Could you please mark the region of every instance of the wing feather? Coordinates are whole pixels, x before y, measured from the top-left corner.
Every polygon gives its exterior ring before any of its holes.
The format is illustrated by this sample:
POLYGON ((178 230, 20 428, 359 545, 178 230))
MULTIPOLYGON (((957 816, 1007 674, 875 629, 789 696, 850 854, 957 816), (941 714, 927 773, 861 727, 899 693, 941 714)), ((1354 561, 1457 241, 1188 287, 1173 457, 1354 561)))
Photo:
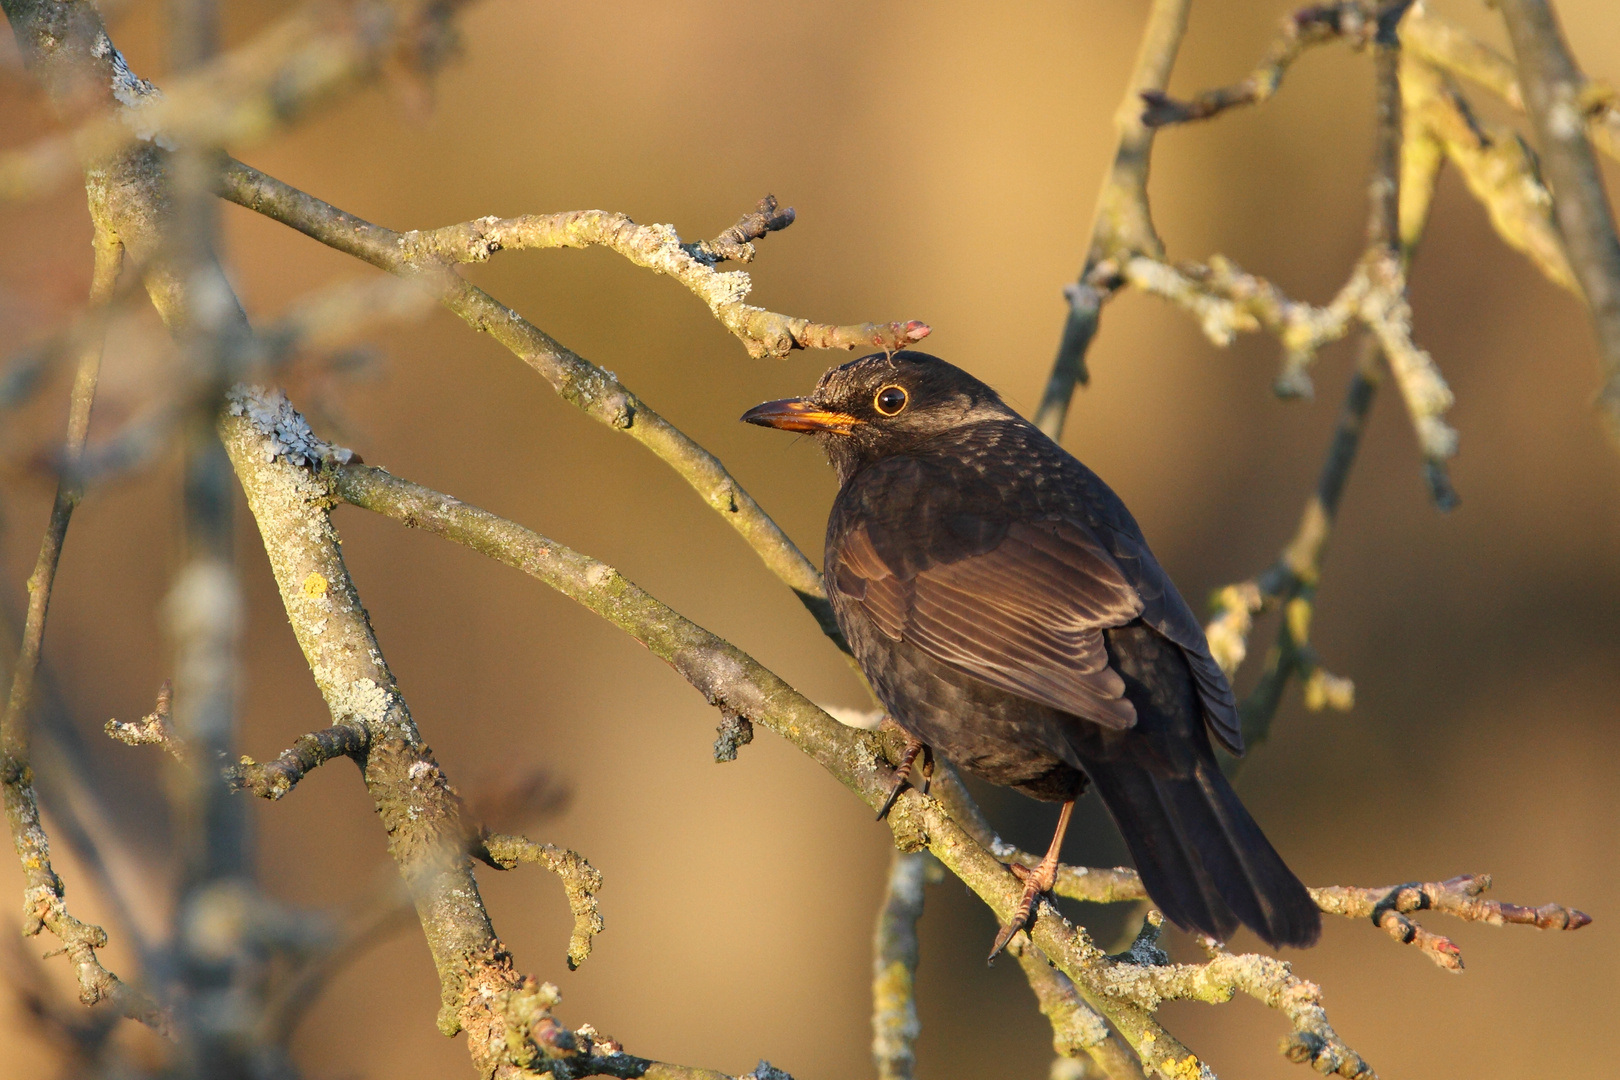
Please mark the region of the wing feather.
POLYGON ((1124 681, 1109 665, 1101 630, 1129 622, 1141 613, 1142 603, 1109 555, 1084 530, 1062 521, 1012 524, 992 550, 929 566, 906 577, 893 571, 881 556, 864 526, 852 529, 840 543, 832 576, 836 589, 857 601, 880 631, 894 640, 906 639, 938 658, 997 687, 1117 730, 1135 721, 1134 707, 1124 699, 1124 681))

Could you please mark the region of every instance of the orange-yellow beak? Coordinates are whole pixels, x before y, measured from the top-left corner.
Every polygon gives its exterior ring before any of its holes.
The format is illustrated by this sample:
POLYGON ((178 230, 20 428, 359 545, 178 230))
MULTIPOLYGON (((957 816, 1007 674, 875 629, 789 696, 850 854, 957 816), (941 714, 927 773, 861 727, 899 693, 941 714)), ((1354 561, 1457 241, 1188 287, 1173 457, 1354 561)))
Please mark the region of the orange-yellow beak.
POLYGON ((741 418, 743 422, 793 432, 830 432, 846 436, 862 421, 850 415, 825 409, 806 398, 791 398, 764 403, 749 410, 741 418))

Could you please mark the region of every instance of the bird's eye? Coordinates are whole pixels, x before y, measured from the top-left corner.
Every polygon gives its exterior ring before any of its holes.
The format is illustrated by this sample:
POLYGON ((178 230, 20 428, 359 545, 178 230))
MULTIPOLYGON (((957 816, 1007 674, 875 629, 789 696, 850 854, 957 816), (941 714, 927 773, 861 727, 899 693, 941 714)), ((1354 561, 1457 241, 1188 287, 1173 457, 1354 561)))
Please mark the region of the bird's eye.
POLYGON ((879 414, 886 416, 894 416, 901 412, 906 406, 908 402, 908 394, 905 389, 897 385, 888 385, 879 390, 874 398, 874 407, 879 414))

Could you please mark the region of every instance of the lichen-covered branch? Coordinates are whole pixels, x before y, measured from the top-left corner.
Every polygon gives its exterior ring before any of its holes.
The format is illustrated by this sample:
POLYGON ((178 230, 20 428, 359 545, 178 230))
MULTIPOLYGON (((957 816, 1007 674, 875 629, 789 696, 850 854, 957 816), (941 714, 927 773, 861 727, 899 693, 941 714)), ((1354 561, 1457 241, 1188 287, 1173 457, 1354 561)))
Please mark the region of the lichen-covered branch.
POLYGON ((1072 981, 1046 959, 1024 933, 1009 943, 1008 951, 1018 959, 1041 1011, 1048 1019, 1053 1031, 1053 1047, 1060 1060, 1089 1059, 1108 1080, 1145 1080, 1140 1059, 1113 1034, 1100 1014, 1080 1000, 1072 981))
MULTIPOLYGON (((1445 507, 1452 499, 1443 464, 1456 450, 1456 434, 1442 419, 1453 398, 1433 359, 1414 342, 1403 265, 1378 244, 1371 246, 1332 301, 1323 308, 1289 298, 1279 287, 1216 254, 1205 263, 1169 264, 1153 227, 1146 189, 1148 160, 1156 123, 1213 115, 1227 106, 1266 97, 1288 63, 1305 45, 1343 34, 1376 41, 1375 53, 1387 55, 1389 93, 1381 92, 1379 108, 1394 141, 1393 170, 1400 171, 1399 51, 1394 29, 1413 0, 1386 0, 1378 5, 1353 1, 1307 9, 1292 17, 1266 65, 1242 86, 1212 93, 1199 104, 1183 105, 1164 97, 1162 89, 1185 23, 1185 9, 1167 1, 1156 5, 1120 119, 1122 138, 1115 165, 1103 185, 1086 262, 1078 283, 1066 290, 1071 307, 1058 357, 1035 421, 1050 435, 1058 437, 1075 384, 1084 381, 1083 354, 1096 330, 1101 304, 1126 283, 1169 300, 1193 316, 1212 343, 1226 347, 1238 333, 1265 330, 1280 338, 1285 356, 1275 389, 1287 397, 1311 393, 1308 369, 1322 347, 1345 336, 1359 322, 1379 339, 1412 418, 1435 502, 1445 507)), ((1380 191, 1386 174, 1380 164, 1373 183, 1380 191)))
POLYGON ((750 263, 757 254, 753 241, 790 226, 797 218, 793 207, 781 208, 773 195, 767 194, 753 211, 748 212, 714 239, 689 245, 689 250, 693 257, 710 266, 728 260, 750 263))
POLYGON ((392 273, 417 278, 437 294, 441 302, 476 329, 485 331, 543 376, 563 398, 606 426, 630 435, 670 465, 739 532, 773 572, 795 592, 828 636, 842 643, 818 570, 713 455, 639 400, 613 374, 580 357, 486 293, 437 262, 415 263, 402 253, 402 234, 371 224, 247 166, 232 161, 223 171, 221 182, 224 197, 392 273))
POLYGON ((728 258, 753 259, 753 244, 736 239, 757 228, 762 232, 785 228, 793 219, 791 209, 774 217, 767 216, 766 205, 775 213, 775 198, 768 196, 759 209, 714 241, 695 245, 684 243, 671 225, 639 225, 623 214, 591 210, 500 219, 489 217, 429 231, 403 233, 398 242, 401 253, 412 262, 432 260, 450 264, 486 261, 496 251, 604 246, 635 264, 674 278, 705 302, 718 321, 742 341, 752 357, 782 357, 794 349, 825 348, 898 350, 925 338, 931 328, 920 322, 836 326, 778 314, 743 302, 753 286, 746 272, 719 272, 713 267, 723 250, 728 258))
POLYGON ((1303 680, 1307 707, 1346 710, 1354 705, 1354 683, 1325 670, 1309 642, 1317 586, 1337 511, 1379 382, 1379 357, 1386 356, 1421 432, 1428 431, 1431 445, 1425 446, 1431 495, 1443 509, 1456 503, 1442 464, 1452 448, 1452 433, 1433 411, 1425 418, 1413 401, 1426 398, 1435 409, 1449 401, 1449 391, 1409 336, 1410 314, 1404 300, 1404 270, 1428 216, 1438 161, 1431 156, 1425 169, 1420 146, 1429 133, 1403 121, 1401 76, 1403 69, 1398 44, 1390 39, 1387 21, 1376 44, 1378 91, 1374 182, 1369 190, 1368 251, 1361 265, 1382 278, 1377 304, 1392 314, 1366 332, 1314 493, 1307 502, 1295 535, 1273 565, 1252 579, 1223 588, 1215 597, 1216 614, 1206 629, 1214 657, 1230 677, 1244 661, 1255 616, 1276 605, 1285 610, 1262 677, 1241 707, 1246 747, 1265 741, 1287 685, 1296 676, 1303 680))
MULTIPOLYGON (((1486 210, 1499 237, 1526 256, 1552 282, 1580 294, 1552 213, 1552 197, 1541 179, 1535 156, 1516 131, 1489 123, 1476 116, 1452 80, 1438 68, 1408 52, 1403 52, 1400 78, 1406 131, 1405 163, 1401 184, 1403 201, 1414 191, 1426 206, 1433 192, 1423 190, 1413 171, 1423 156, 1433 156, 1430 184, 1442 159, 1455 165, 1475 197, 1486 210)), ((1404 235, 1414 217, 1403 205, 1402 218, 1404 235)), ((1412 25, 1410 16, 1402 30, 1412 25)))
MULTIPOLYGON (((388 667, 350 577, 330 517, 337 457, 280 398, 238 389, 219 429, 258 526, 294 633, 337 725, 363 727, 367 744, 359 765, 389 839, 389 850, 409 890, 441 981, 440 1029, 447 1034, 466 1031, 474 1062, 485 1076, 720 1076, 633 1057, 585 1027, 572 1032, 553 1017, 557 989, 517 973, 484 908, 468 858, 470 825, 455 791, 427 748, 388 667)), ((593 886, 585 866, 560 857, 557 864, 577 910, 593 886)), ((534 855, 521 841, 497 839, 492 857, 534 855)))
POLYGON ((173 685, 171 680, 165 680, 158 692, 154 709, 137 721, 124 723, 110 718, 104 726, 105 733, 111 738, 130 746, 156 745, 180 761, 186 761, 186 746, 176 735, 172 723, 172 707, 173 685))
MULTIPOLYGON (((1499 7, 1513 45, 1523 93, 1540 148, 1542 170, 1554 194, 1553 209, 1575 275, 1584 294, 1596 337, 1605 380, 1597 398, 1612 441, 1620 447, 1620 243, 1602 174, 1587 135, 1587 119, 1593 110, 1592 88, 1575 63, 1554 14, 1545 0, 1501 0, 1499 7)), ((1610 91, 1608 105, 1615 104, 1610 91)))
POLYGON ((269 762, 259 763, 246 756, 225 770, 227 783, 233 790, 246 791, 258 797, 273 800, 281 799, 310 771, 335 758, 346 757, 361 761, 369 747, 369 731, 362 725, 350 722, 340 722, 320 730, 303 735, 277 757, 269 762))
MULTIPOLYGON (((1401 943, 1415 945, 1442 968, 1456 973, 1464 970, 1460 950, 1450 939, 1426 930, 1408 917, 1414 912, 1431 910, 1468 921, 1495 925, 1528 925, 1543 929, 1576 930, 1592 922, 1589 914, 1554 902, 1533 908, 1479 897, 1492 886, 1491 876, 1464 875, 1437 883, 1416 882, 1390 887, 1329 886, 1309 890, 1322 913, 1356 919, 1367 918, 1401 943)), ((1053 894, 1095 903, 1131 902, 1148 898, 1137 872, 1126 867, 1108 870, 1062 865, 1053 894)), ((1033 864, 1037 857, 1015 850, 1008 855, 1012 861, 1033 864)))
MULTIPOLYGON (((386 664, 349 574, 328 515, 331 493, 314 473, 291 457, 290 450, 307 444, 294 424, 247 393, 238 395, 220 425, 221 435, 258 527, 294 633, 336 724, 364 728, 368 747, 360 767, 389 840, 389 850, 409 887, 440 978, 442 997, 439 1025, 448 1035, 466 1029, 473 1058, 488 1075, 509 1059, 509 1039, 539 1053, 533 1027, 510 1029, 507 1013, 522 1005, 536 1005, 539 991, 515 972, 485 913, 467 857, 460 802, 426 746, 386 664)), ((527 1019, 538 1021, 547 1009, 538 1006, 527 1019)))
POLYGON ((928 852, 894 852, 886 889, 877 917, 873 945, 873 1028, 872 1055, 880 1080, 913 1080, 916 1065, 915 1042, 920 1030, 916 1007, 915 984, 919 953, 917 924, 923 913, 925 885, 942 880, 943 870, 928 852))
POLYGON ((576 852, 549 844, 536 843, 520 836, 486 833, 474 847, 474 853, 494 867, 510 870, 523 863, 543 866, 562 880, 575 922, 567 956, 569 970, 577 969, 590 954, 595 935, 603 931, 603 923, 596 894, 602 887, 602 875, 576 852))

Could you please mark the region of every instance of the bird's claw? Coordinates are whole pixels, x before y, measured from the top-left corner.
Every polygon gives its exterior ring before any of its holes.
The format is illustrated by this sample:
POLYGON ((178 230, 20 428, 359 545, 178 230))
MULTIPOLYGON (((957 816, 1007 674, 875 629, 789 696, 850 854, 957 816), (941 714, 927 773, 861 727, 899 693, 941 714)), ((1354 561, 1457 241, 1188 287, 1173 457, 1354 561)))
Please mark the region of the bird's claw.
MULTIPOLYGON (((910 781, 913 765, 918 755, 927 750, 926 746, 919 740, 908 735, 906 745, 896 769, 896 777, 885 801, 877 813, 876 820, 881 821, 887 817, 901 794, 910 781)), ((928 753, 925 758, 923 794, 927 794, 932 774, 932 754, 928 753)))
POLYGON ((1011 918, 999 931, 987 960, 992 965, 1017 932, 1027 928, 1033 918, 1037 904, 1043 895, 1050 890, 1052 882, 1047 882, 1043 888, 1036 871, 1015 864, 1008 867, 1025 882, 1023 894, 1011 918))
POLYGON ((1065 804, 1059 827, 1050 850, 1038 866, 1033 868, 1014 863, 1005 865, 1024 885, 1022 896, 1011 917, 998 934, 986 962, 993 963, 1017 932, 1030 924, 1040 899, 1055 887, 1058 868, 1058 852, 1073 803, 1065 804))
POLYGON ((876 821, 883 821, 888 815, 901 794, 907 785, 907 777, 899 776, 892 786, 885 801, 877 812, 876 821))

